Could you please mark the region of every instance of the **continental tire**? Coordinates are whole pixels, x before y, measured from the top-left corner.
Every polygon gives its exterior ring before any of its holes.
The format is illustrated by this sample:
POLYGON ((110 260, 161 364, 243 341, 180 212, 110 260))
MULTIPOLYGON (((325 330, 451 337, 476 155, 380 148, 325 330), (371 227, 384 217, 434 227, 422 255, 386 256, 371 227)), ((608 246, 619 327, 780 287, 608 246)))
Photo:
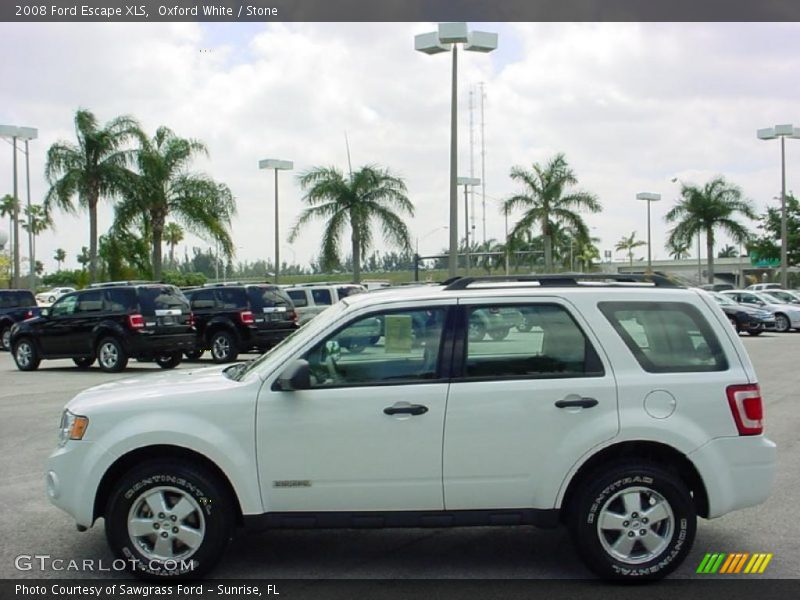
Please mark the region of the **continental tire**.
POLYGON ((688 489, 678 476, 656 464, 636 461, 617 463, 606 468, 586 481, 578 492, 570 508, 568 519, 573 540, 580 555, 589 569, 603 578, 622 580, 655 580, 666 576, 681 564, 690 551, 696 532, 696 511, 688 489))
POLYGON ((157 460, 135 467, 121 478, 112 491, 105 511, 107 540, 115 555, 124 560, 132 574, 147 579, 173 580, 197 578, 211 570, 220 559, 232 535, 234 528, 234 501, 225 485, 206 469, 178 460, 157 460))

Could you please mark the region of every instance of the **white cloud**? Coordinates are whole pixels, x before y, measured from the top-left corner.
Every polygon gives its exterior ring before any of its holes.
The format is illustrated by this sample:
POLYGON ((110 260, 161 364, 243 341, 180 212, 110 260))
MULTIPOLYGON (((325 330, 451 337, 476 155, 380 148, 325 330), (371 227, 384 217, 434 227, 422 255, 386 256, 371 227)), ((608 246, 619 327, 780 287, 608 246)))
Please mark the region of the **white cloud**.
MULTIPOLYGON (((72 140, 72 118, 79 105, 93 110, 102 122, 123 113, 135 115, 150 134, 161 124, 207 143, 211 156, 195 165, 232 187, 240 205, 234 232, 241 259, 270 257, 273 246, 272 174, 257 170, 258 159, 272 157, 294 160, 297 171, 321 164, 346 168, 344 133, 348 134, 354 165, 377 162, 405 176, 418 212, 411 229, 420 236, 448 222, 449 56, 430 57, 413 52, 413 35, 434 28, 432 24, 294 24, 225 26, 212 24, 6 24, 0 25, 0 53, 15 58, 0 63, 0 76, 6 84, 0 91, 0 123, 37 126, 41 137, 31 145, 32 197, 38 203, 47 189, 42 176, 45 148, 58 139, 72 140)), ((585 188, 598 194, 605 207, 604 214, 587 217, 606 250, 632 229, 645 235, 645 206, 634 199, 636 191, 660 191, 665 201, 653 206, 654 255, 662 257, 666 228, 661 218, 678 194, 672 176, 700 183, 718 173, 737 183, 762 208, 779 190, 779 148, 755 139, 755 129, 786 121, 800 123, 797 111, 800 28, 795 24, 499 24, 501 50, 491 55, 460 53, 459 139, 461 174, 469 166, 467 85, 486 81, 488 234, 501 238, 504 226, 495 201, 514 190, 507 173, 514 164, 529 166, 563 150, 585 188)), ((55 247, 67 248, 71 263, 89 235, 85 217, 58 216, 58 230, 44 234, 37 244, 49 267, 55 247)), ((281 228, 285 235, 301 209, 301 193, 294 180, 295 173, 281 178, 281 228)), ((306 261, 316 252, 321 226, 312 227, 284 256, 306 261)), ((799 188, 800 142, 787 142, 788 188, 799 188)), ((11 149, 0 152, 0 190, 10 191, 11 149)), ((445 245, 445 234, 428 236, 421 249, 428 253, 445 245)), ((101 213, 101 228, 109 226, 112 212, 107 205, 101 213)))

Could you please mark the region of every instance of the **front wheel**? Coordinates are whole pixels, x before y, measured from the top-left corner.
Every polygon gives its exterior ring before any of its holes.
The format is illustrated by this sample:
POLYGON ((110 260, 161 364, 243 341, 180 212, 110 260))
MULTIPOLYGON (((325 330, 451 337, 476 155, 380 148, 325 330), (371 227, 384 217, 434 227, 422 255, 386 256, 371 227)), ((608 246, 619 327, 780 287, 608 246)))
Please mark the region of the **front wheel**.
POLYGON ((13 350, 14 359, 20 371, 32 371, 38 369, 41 359, 38 351, 34 343, 30 339, 24 338, 17 342, 13 350))
POLYGON ((220 558, 231 537, 234 526, 233 500, 225 485, 211 473, 200 467, 185 462, 172 460, 157 460, 136 467, 123 476, 112 491, 105 512, 107 540, 114 554, 125 561, 126 566, 138 576, 150 579, 186 579, 199 577, 213 568, 220 558))
POLYGON ((182 352, 175 352, 173 353, 156 357, 155 362, 163 369, 172 369, 176 367, 181 363, 182 359, 182 352))
POLYGON ((694 540, 696 529, 696 511, 688 489, 678 476, 656 464, 644 462, 622 462, 611 466, 585 482, 569 509, 568 519, 573 540, 579 553, 588 567, 602 578, 629 580, 660 579, 676 569, 688 555, 694 540))

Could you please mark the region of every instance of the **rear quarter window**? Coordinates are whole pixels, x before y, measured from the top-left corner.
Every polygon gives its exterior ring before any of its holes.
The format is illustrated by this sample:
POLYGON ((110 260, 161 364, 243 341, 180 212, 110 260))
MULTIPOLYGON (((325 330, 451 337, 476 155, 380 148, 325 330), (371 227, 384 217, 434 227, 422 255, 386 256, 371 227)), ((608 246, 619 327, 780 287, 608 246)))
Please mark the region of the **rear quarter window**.
POLYGON ((248 296, 253 309, 271 308, 277 306, 291 306, 293 301, 279 288, 267 286, 252 286, 248 288, 248 296))
POLYGON ((21 291, 16 293, 17 297, 18 306, 23 307, 36 306, 37 304, 34 296, 32 292, 28 291, 21 291))
POLYGON ((107 310, 111 312, 127 312, 136 309, 136 295, 134 290, 130 288, 112 288, 106 290, 106 298, 107 310))
POLYGON ((305 290, 289 290, 287 293, 290 298, 296 307, 306 307, 308 304, 305 290))
POLYGON ((700 311, 690 304, 677 302, 600 302, 598 307, 627 346, 645 371, 655 373, 701 372, 724 371, 728 369, 728 363, 723 350, 714 331, 700 311))

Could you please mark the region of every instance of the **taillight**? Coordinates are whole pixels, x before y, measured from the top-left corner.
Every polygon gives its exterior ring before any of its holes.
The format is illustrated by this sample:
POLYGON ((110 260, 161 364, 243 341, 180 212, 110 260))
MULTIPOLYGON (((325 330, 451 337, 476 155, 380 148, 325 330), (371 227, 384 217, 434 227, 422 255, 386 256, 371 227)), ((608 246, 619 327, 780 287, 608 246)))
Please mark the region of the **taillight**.
POLYGON ((132 329, 140 329, 144 328, 145 324, 143 316, 140 314, 132 314, 127 317, 128 322, 128 326, 132 329))
POLYGON ((758 384, 730 385, 726 390, 729 403, 739 434, 743 436, 748 435, 760 435, 764 430, 763 419, 763 402, 758 384))
POLYGON ((34 314, 32 310, 27 310, 24 318, 26 320, 34 317, 34 314))
POLYGON ((192 312, 191 311, 188 315, 187 321, 187 325, 191 327, 195 325, 195 318, 192 312))
POLYGON ((239 314, 240 320, 242 324, 248 325, 254 323, 254 317, 252 312, 248 310, 242 310, 239 314))
POLYGON ((295 322, 298 320, 298 316, 297 312, 293 310, 289 314, 289 318, 290 320, 295 322))

